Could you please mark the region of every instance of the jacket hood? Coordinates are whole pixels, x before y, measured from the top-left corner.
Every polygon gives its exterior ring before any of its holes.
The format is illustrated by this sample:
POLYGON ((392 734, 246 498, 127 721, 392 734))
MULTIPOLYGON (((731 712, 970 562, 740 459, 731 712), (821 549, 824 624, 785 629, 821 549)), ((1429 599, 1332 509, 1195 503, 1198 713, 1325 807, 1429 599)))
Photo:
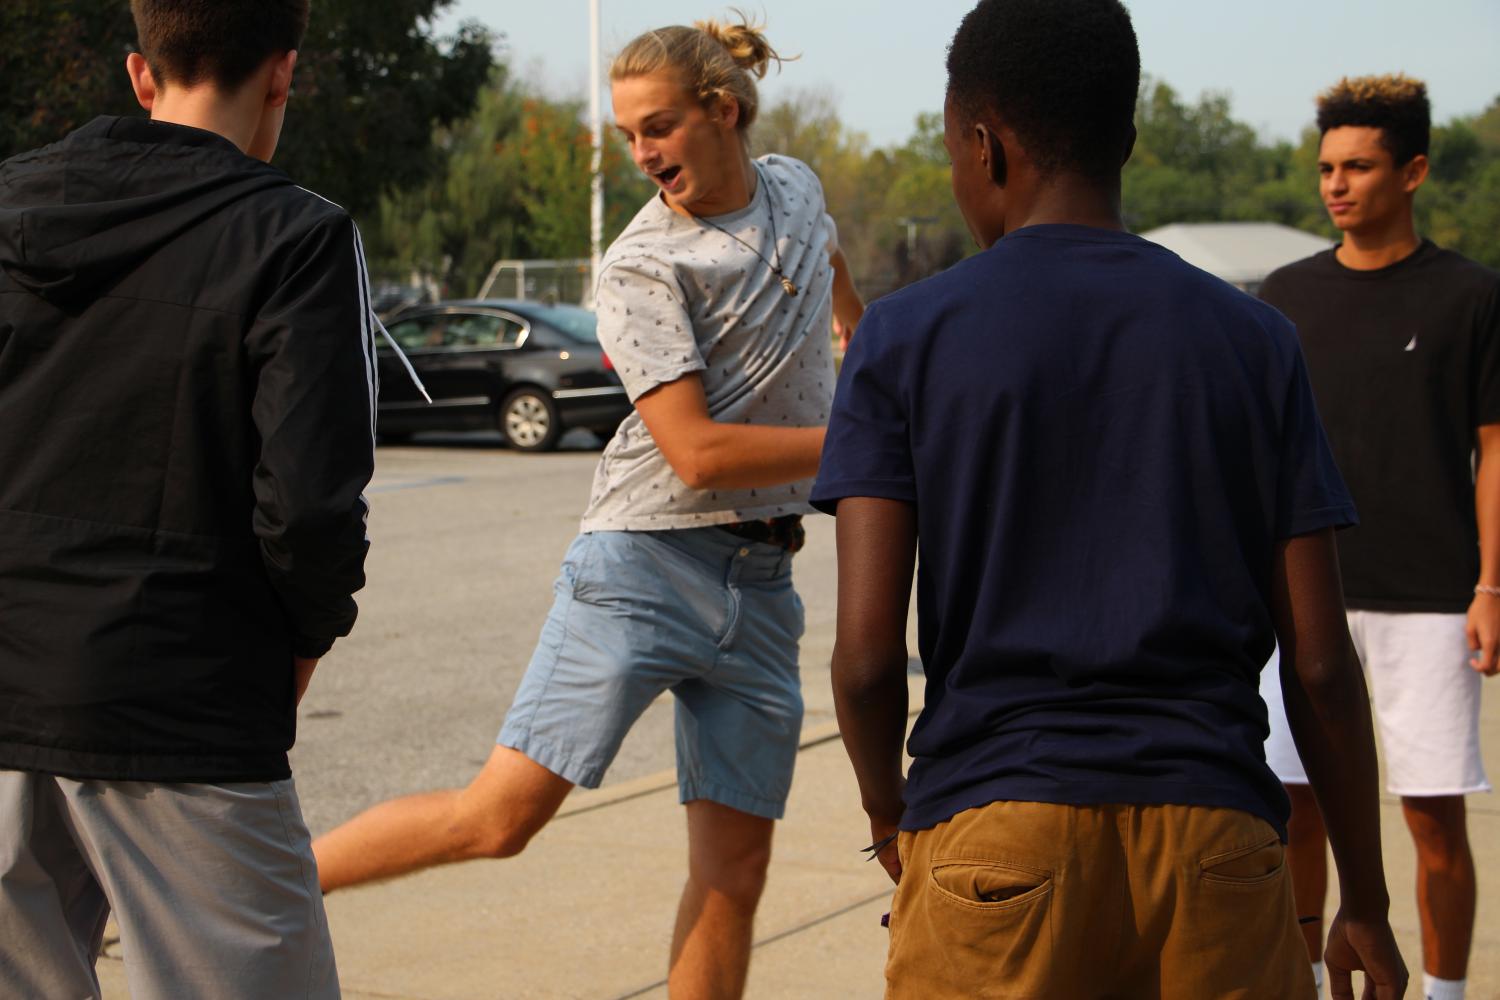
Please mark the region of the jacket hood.
POLYGON ((100 117, 56 143, 0 163, 0 267, 19 285, 58 305, 98 294, 144 258, 232 202, 269 188, 293 184, 283 172, 241 153, 230 141, 215 133, 191 127, 136 118, 100 117))

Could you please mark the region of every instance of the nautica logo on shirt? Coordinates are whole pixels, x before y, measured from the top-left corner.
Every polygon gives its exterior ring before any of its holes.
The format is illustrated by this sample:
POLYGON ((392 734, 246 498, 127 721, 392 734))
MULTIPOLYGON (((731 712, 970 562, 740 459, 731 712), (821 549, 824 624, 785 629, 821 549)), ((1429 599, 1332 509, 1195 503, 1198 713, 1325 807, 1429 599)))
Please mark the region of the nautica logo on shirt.
POLYGON ((1405 346, 1404 351, 1409 352, 1416 350, 1418 338, 1416 333, 1414 333, 1409 343, 1405 346))

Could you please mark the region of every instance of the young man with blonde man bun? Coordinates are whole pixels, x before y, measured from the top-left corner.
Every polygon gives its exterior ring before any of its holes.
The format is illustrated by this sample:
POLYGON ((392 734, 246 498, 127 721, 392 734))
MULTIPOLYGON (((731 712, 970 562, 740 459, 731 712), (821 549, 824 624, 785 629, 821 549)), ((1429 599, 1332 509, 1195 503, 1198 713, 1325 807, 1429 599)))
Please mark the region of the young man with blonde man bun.
POLYGON ((553 607, 488 763, 467 788, 402 798, 373 807, 316 842, 322 883, 328 890, 452 861, 518 855, 552 817, 574 786, 598 787, 630 727, 661 693, 675 695, 679 790, 689 833, 688 871, 668 959, 669 993, 679 998, 734 998, 744 992, 755 912, 764 886, 774 827, 789 793, 803 714, 797 655, 804 618, 790 575, 832 396, 831 313, 852 329, 862 313, 814 172, 789 156, 749 156, 746 136, 759 104, 754 81, 777 56, 760 30, 750 24, 709 22, 650 30, 627 45, 610 68, 615 121, 637 165, 659 188, 604 256, 597 291, 600 339, 636 405, 602 454, 580 533, 564 558, 553 607))
MULTIPOLYGON (((1465 795, 1490 790, 1480 753, 1479 716, 1482 677, 1495 676, 1500 642, 1500 275, 1418 235, 1413 214, 1414 198, 1429 172, 1430 109, 1424 83, 1398 74, 1342 80, 1318 99, 1320 194, 1344 241, 1334 248, 1278 270, 1266 280, 1260 295, 1295 322, 1319 407, 1338 465, 1361 513, 1360 525, 1340 534, 1339 549, 1350 629, 1372 691, 1386 765, 1388 791, 1398 796, 1417 851, 1417 896, 1422 928, 1424 993, 1428 1000, 1459 1000, 1464 992, 1476 905, 1476 875, 1466 830, 1465 795)), ((1312 959, 1320 961, 1325 880, 1323 819, 1287 732, 1284 714, 1273 711, 1267 759, 1287 786, 1293 803, 1289 851, 1312 959)))

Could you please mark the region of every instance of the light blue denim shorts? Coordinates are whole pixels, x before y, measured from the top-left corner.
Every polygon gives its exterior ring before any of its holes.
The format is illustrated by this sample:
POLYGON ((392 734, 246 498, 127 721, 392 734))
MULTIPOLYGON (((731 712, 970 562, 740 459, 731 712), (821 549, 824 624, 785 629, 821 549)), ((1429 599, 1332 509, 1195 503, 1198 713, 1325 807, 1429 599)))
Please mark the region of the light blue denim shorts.
POLYGON ((716 526, 668 531, 601 531, 580 535, 570 546, 555 585, 555 600, 528 668, 497 740, 575 784, 597 788, 630 727, 664 690, 673 692, 680 801, 707 799, 753 815, 780 819, 790 787, 803 713, 797 647, 804 628, 803 606, 790 581, 792 554, 777 546, 746 540, 716 526))

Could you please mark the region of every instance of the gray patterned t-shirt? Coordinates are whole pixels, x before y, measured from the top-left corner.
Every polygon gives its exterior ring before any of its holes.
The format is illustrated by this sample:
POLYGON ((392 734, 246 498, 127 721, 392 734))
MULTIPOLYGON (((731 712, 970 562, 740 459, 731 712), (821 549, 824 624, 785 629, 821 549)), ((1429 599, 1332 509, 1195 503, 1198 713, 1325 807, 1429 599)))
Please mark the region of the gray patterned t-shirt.
MULTIPOLYGON (((799 291, 790 297, 770 267, 749 248, 702 220, 679 215, 654 196, 610 247, 602 263, 596 297, 600 341, 634 402, 649 389, 699 371, 710 415, 715 421, 791 427, 826 425, 834 383, 830 337, 833 270, 829 259, 838 239, 817 178, 805 164, 788 157, 767 154, 756 161, 760 182, 748 207, 710 220, 775 262, 771 231, 773 226, 782 270, 799 291)), ((583 531, 676 529, 813 512, 806 502, 812 480, 756 489, 692 490, 675 474, 637 413, 630 413, 606 447, 596 471, 591 498, 581 525, 583 531)))

